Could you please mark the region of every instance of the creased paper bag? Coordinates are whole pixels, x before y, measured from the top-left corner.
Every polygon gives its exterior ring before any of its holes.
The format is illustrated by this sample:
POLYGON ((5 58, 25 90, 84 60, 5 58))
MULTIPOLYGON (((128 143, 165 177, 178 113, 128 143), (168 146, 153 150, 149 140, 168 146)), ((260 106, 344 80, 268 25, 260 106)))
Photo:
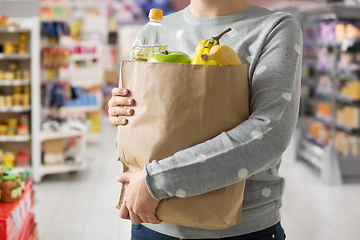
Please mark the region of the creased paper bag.
MULTIPOLYGON (((127 125, 118 127, 118 159, 124 164, 124 172, 141 170, 144 166, 154 160, 161 160, 179 151, 203 142, 233 128, 247 119, 249 115, 247 65, 230 66, 200 65, 169 63, 156 63, 123 61, 121 65, 120 78, 120 85, 130 90, 130 96, 135 99, 134 115, 129 117, 127 125)), ((185 198, 173 197, 160 201, 156 213, 157 217, 165 222, 185 226, 208 229, 225 229, 239 222, 240 218, 245 182, 244 180, 233 185, 200 195, 185 198)), ((123 184, 118 208, 120 208, 127 184, 123 184)))

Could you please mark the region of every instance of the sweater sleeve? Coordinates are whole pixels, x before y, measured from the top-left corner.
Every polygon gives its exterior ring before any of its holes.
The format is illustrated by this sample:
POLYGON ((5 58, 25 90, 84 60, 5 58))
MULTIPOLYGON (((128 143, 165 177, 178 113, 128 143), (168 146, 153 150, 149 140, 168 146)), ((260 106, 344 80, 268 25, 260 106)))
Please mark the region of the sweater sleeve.
POLYGON ((302 49, 302 37, 300 25, 294 17, 286 17, 279 20, 271 29, 258 48, 258 53, 253 55, 249 74, 250 90, 250 118, 234 128, 207 141, 178 152, 172 156, 160 161, 155 160, 144 167, 145 180, 149 190, 153 197, 159 200, 175 196, 186 197, 197 195, 224 187, 245 179, 253 177, 258 173, 276 166, 279 162, 283 153, 289 144, 297 121, 299 104, 302 49))

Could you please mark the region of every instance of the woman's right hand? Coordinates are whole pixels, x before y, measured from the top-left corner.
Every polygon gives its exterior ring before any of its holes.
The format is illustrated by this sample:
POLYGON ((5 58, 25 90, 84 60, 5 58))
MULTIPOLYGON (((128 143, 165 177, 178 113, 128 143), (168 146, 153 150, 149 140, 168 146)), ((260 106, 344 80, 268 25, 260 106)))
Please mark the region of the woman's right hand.
POLYGON ((125 88, 113 88, 112 91, 112 96, 108 103, 109 108, 108 109, 109 119, 110 121, 114 126, 123 125, 127 124, 128 120, 124 117, 133 115, 134 111, 132 108, 126 107, 128 106, 132 106, 134 103, 134 99, 127 97, 129 93, 129 90, 125 88))

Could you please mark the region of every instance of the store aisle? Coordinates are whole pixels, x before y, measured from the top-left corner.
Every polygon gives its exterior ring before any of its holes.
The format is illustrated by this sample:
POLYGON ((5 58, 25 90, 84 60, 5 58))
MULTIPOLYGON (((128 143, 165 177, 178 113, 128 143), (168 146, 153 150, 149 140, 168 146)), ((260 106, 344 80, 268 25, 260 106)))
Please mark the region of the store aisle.
POLYGON ((118 211, 115 207, 118 201, 121 184, 115 181, 115 177, 122 172, 121 164, 117 162, 115 142, 116 128, 109 123, 105 116, 102 120, 102 131, 98 143, 89 144, 88 153, 92 159, 89 168, 85 171, 67 174, 51 175, 44 177, 42 182, 34 186, 37 201, 34 208, 36 221, 38 225, 40 240, 95 240, 104 239, 108 240, 123 239, 130 239, 130 222, 123 220, 118 217, 118 211))
POLYGON ((326 186, 321 182, 320 175, 311 167, 306 163, 302 161, 295 161, 295 140, 293 140, 291 145, 284 154, 282 167, 280 169, 280 173, 286 180, 282 212, 282 222, 289 240, 301 240, 305 239, 312 240, 332 240, 359 239, 358 231, 360 219, 360 182, 335 186, 326 186))
MULTIPOLYGON (((115 138, 116 128, 110 125, 105 116, 102 120, 102 133, 99 143, 90 145, 89 153, 93 158, 89 170, 77 173, 46 176, 41 183, 35 185, 37 202, 34 208, 41 240, 97 240, 101 239, 112 240, 130 240, 130 222, 119 218, 117 209, 115 207, 119 196, 120 184, 113 179, 121 172, 121 166, 116 160, 115 138)), ((282 168, 279 173, 287 179, 282 212, 283 218, 282 222, 289 240, 325 240, 358 239, 358 225, 360 219, 360 184, 349 184, 341 186, 324 186, 320 181, 318 174, 312 170, 307 164, 294 160, 295 141, 293 141, 284 155, 282 168)))

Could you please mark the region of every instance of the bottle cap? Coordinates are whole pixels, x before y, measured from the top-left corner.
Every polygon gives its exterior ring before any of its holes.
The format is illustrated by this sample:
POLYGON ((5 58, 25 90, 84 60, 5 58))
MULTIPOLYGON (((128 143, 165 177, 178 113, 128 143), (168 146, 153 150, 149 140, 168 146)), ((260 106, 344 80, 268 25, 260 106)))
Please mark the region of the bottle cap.
POLYGON ((2 178, 2 180, 6 181, 9 180, 14 180, 17 178, 13 175, 3 175, 2 178))
POLYGON ((149 18, 151 19, 155 19, 162 20, 163 16, 163 11, 159 9, 152 8, 149 13, 149 18))

